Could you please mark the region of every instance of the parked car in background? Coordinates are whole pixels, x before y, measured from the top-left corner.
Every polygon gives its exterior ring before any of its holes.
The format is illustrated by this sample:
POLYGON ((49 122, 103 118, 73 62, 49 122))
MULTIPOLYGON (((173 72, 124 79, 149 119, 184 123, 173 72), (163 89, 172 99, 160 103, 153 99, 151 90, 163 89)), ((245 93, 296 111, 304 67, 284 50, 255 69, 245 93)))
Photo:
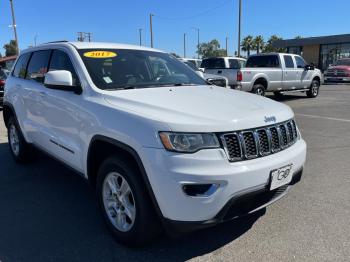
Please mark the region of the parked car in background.
POLYGON ((324 83, 329 83, 333 82, 337 83, 346 82, 350 82, 350 58, 345 58, 337 60, 335 64, 330 66, 324 73, 324 83))
POLYGON ((180 61, 185 62, 189 62, 196 66, 198 69, 200 66, 202 61, 201 59, 191 58, 179 58, 180 61))
MULTIPOLYGON (((292 186, 300 181, 306 156, 306 145, 297 127, 293 112, 289 106, 255 95, 210 85, 187 66, 173 56, 159 50, 144 47, 109 43, 77 42, 55 42, 41 45, 22 51, 7 81, 4 98, 3 119, 8 131, 9 149, 15 161, 22 163, 30 160, 32 146, 38 148, 72 168, 95 188, 102 216, 111 232, 118 241, 131 246, 146 244, 159 234, 162 226, 168 232, 184 232, 207 227, 261 210, 286 195, 292 186)), ((25 182, 21 186, 30 186, 25 182)))
POLYGON ((228 84, 228 79, 224 77, 216 75, 210 74, 205 73, 191 62, 189 61, 184 61, 184 63, 190 67, 192 69, 200 76, 210 83, 217 86, 225 87, 229 87, 228 84))
POLYGON ((3 102, 3 98, 5 82, 9 73, 9 71, 5 69, 0 68, 0 105, 1 107, 3 102))
POLYGON ((225 77, 228 79, 228 83, 231 89, 236 89, 240 87, 237 82, 237 73, 243 66, 244 68, 245 62, 246 60, 242 58, 232 57, 210 57, 212 58, 207 58, 203 59, 200 67, 203 68, 205 73, 217 75, 225 77))
POLYGON ((266 92, 274 92, 275 96, 279 96, 286 92, 306 92, 307 96, 311 98, 316 97, 319 93, 322 78, 321 71, 312 65, 308 65, 301 56, 287 53, 267 53, 265 54, 259 54, 250 56, 246 63, 246 67, 238 71, 237 77, 242 90, 264 96, 266 92))

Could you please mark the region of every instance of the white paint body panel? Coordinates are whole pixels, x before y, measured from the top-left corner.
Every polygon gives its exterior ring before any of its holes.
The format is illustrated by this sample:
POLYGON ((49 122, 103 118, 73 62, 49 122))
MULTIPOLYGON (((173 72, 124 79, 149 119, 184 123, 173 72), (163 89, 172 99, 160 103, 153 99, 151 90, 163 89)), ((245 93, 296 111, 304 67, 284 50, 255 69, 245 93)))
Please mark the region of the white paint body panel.
POLYGON ((265 116, 275 116, 278 123, 295 117, 292 110, 286 105, 261 97, 243 92, 212 86, 187 86, 109 91, 100 90, 93 84, 76 48, 116 48, 154 50, 140 47, 99 43, 56 43, 35 47, 24 52, 46 49, 60 49, 69 55, 84 89, 81 95, 63 91, 50 89, 34 81, 21 79, 10 76, 7 80, 4 100, 13 106, 21 128, 27 142, 34 144, 83 174, 87 177, 87 161, 89 144, 95 135, 101 135, 119 141, 133 148, 139 156, 144 166, 153 191, 163 216, 172 220, 189 221, 199 221, 212 218, 233 195, 266 184, 270 170, 293 163, 293 171, 300 169, 305 162, 306 146, 302 139, 286 150, 269 156, 252 160, 233 163, 229 162, 223 149, 211 149, 201 150, 193 154, 172 153, 165 150, 158 136, 158 131, 195 132, 225 132, 265 126, 265 116), (223 186, 209 198, 192 198, 185 195, 180 188, 182 182, 202 183, 212 181, 223 186))

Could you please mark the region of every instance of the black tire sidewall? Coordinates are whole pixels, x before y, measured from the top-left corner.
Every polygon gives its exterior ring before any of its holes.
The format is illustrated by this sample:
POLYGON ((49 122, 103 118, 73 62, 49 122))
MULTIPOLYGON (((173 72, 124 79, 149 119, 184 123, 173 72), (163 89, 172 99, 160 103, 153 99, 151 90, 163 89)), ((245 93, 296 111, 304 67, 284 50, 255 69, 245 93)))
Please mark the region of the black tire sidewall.
POLYGON ((126 162, 119 160, 116 155, 115 157, 110 157, 104 161, 99 170, 96 185, 96 190, 99 206, 103 215, 103 217, 108 227, 117 241, 129 246, 141 246, 143 245, 155 237, 158 231, 157 224, 158 220, 156 216, 147 191, 146 190, 143 182, 137 169, 130 167, 126 162), (110 172, 118 172, 128 183, 132 191, 134 198, 136 210, 136 214, 134 223, 131 229, 126 232, 119 231, 110 221, 105 209, 103 201, 103 184, 106 177, 110 172))
POLYGON ((264 93, 260 96, 264 96, 266 95, 266 91, 264 86, 261 84, 256 84, 253 86, 252 93, 257 94, 257 92, 260 88, 263 92, 264 93))
POLYGON ((16 162, 22 163, 27 161, 28 160, 28 156, 27 151, 28 145, 25 140, 17 122, 15 118, 13 116, 9 118, 8 125, 8 137, 10 150, 11 154, 16 162), (19 143, 19 152, 17 156, 13 151, 10 140, 10 130, 12 125, 15 126, 17 132, 19 143))
POLYGON ((310 89, 307 91, 307 96, 310 98, 314 98, 318 96, 319 95, 320 87, 320 82, 316 80, 313 80, 311 83, 310 89), (313 94, 312 89, 315 82, 317 82, 318 86, 317 90, 317 94, 315 95, 313 94))

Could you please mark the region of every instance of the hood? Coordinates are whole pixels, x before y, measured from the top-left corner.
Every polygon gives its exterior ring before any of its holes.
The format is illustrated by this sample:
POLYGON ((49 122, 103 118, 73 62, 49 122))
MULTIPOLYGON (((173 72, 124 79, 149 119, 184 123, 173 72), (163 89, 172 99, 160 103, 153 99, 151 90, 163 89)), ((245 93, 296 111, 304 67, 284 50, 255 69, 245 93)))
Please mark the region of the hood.
POLYGON ((247 93, 214 86, 180 86, 178 87, 148 88, 127 90, 111 91, 104 92, 104 96, 105 100, 119 110, 124 110, 138 115, 144 118, 156 120, 167 124, 170 130, 181 132, 222 132, 247 129, 269 125, 287 120, 294 116, 293 112, 288 106, 270 99, 247 93), (265 122, 266 118, 277 120, 273 122, 265 122))

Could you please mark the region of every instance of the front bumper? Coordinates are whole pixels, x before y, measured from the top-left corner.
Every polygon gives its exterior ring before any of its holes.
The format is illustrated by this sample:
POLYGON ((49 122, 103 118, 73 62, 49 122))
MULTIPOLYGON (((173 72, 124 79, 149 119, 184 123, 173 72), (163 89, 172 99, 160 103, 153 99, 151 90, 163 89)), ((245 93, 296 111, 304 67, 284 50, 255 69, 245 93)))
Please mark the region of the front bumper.
POLYGON ((147 175, 162 215, 166 220, 184 222, 191 222, 210 221, 216 218, 231 199, 250 193, 266 189, 270 179, 270 171, 291 164, 293 165, 291 172, 295 174, 302 169, 306 156, 306 145, 304 140, 300 139, 292 146, 278 153, 263 157, 250 160, 230 163, 227 158, 224 150, 220 149, 201 150, 193 154, 178 154, 155 148, 144 148, 144 154, 148 158, 143 160, 147 175), (182 188, 184 184, 216 184, 220 185, 214 194, 207 197, 192 197, 185 194, 182 188))
POLYGON ((343 77, 329 76, 325 76, 324 78, 324 82, 332 82, 337 83, 346 82, 350 82, 350 77, 343 77))

